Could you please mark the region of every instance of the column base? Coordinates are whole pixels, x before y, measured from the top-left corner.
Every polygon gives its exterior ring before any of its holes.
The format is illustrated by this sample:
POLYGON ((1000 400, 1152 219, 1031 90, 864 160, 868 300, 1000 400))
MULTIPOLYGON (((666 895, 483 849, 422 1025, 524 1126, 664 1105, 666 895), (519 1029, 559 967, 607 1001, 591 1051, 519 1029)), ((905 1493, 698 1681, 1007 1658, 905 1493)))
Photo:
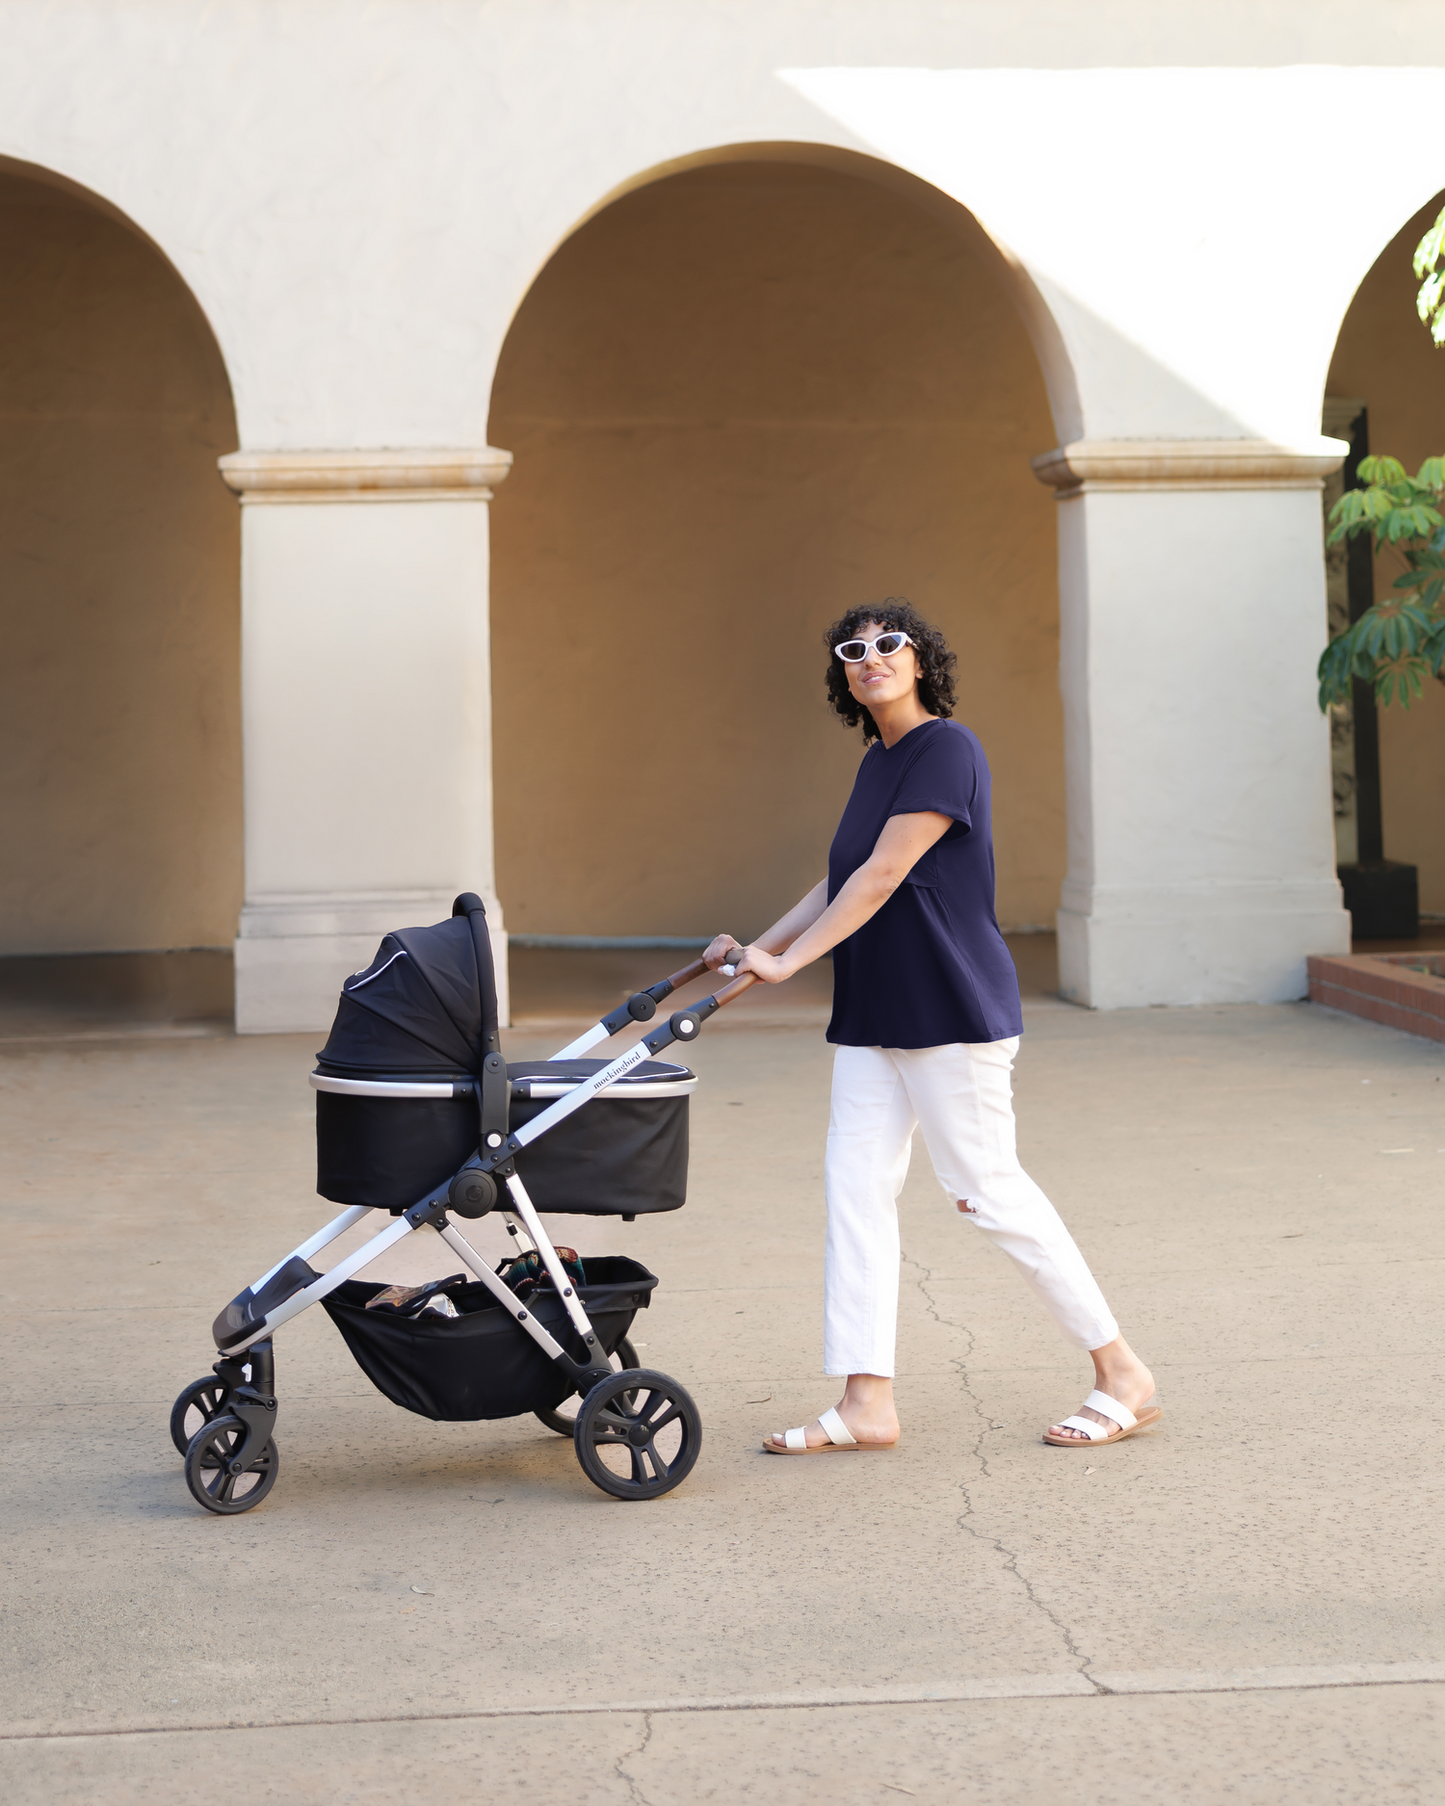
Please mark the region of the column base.
POLYGON ((1355 938, 1362 940, 1415 939, 1419 937, 1418 868, 1412 865, 1383 860, 1340 865, 1337 869, 1355 938))
POLYGON ((1349 952, 1351 919, 1342 906, 1339 884, 1331 879, 1314 882, 1096 890, 1066 885, 1057 919, 1061 996, 1086 1007, 1104 1009, 1212 1003, 1280 1002, 1303 998, 1308 994, 1307 955, 1349 952))
MULTIPOLYGON (((396 929, 432 923, 449 917, 456 890, 274 899, 245 905, 235 943, 235 1021, 237 1034, 325 1032, 331 1028, 343 979, 369 964, 383 935, 396 929)), ((500 903, 485 896, 497 983, 499 1022, 509 1023, 507 944, 500 903)))

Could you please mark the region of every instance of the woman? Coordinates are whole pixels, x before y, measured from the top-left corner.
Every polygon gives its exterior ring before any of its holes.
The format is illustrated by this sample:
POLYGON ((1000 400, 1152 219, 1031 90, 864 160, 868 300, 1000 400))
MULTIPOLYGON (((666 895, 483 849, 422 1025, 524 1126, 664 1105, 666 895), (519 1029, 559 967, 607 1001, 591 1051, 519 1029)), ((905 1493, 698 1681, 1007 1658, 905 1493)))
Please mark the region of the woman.
POLYGON ((1097 1386, 1079 1412, 1049 1427, 1043 1440, 1067 1448, 1120 1440, 1159 1421, 1152 1375, 1124 1341, 1095 1280, 1054 1208, 1017 1162, 1010 1076, 1022 1025, 1016 971, 995 919, 989 768, 976 736, 952 719, 954 657, 940 634, 899 597, 851 610, 829 631, 828 695, 847 725, 863 725, 866 752, 830 851, 828 877, 750 946, 722 933, 709 945, 705 960, 776 983, 833 949, 834 1007, 826 1038, 837 1044, 826 1160, 825 1373, 848 1376, 841 1402, 807 1426, 771 1435, 763 1446, 777 1455, 893 1447, 900 1435, 892 1389, 900 1254, 896 1202, 908 1168, 913 1130, 920 1126, 937 1175, 955 1208, 1006 1251, 1070 1340, 1091 1353, 1097 1386))

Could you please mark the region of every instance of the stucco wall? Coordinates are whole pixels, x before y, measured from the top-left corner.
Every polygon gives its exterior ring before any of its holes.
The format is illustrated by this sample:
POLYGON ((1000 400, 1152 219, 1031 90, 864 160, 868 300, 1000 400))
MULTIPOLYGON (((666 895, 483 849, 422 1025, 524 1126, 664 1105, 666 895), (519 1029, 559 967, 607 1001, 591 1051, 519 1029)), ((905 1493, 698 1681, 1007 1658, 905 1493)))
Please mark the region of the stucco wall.
POLYGON ((563 246, 530 293, 505 343, 489 437, 516 453, 514 472, 492 506, 498 887, 513 933, 756 932, 815 881, 862 746, 823 704, 821 631, 851 602, 901 592, 944 627, 960 655, 960 716, 980 734, 994 769, 1000 917, 1007 924, 1051 922, 1065 863, 1054 504, 1027 465, 1054 437, 1042 380, 1026 335, 997 282, 942 223, 867 181, 782 163, 703 169, 640 189, 603 211, 563 246))
MULTIPOLYGON (((1414 248, 1435 217, 1445 196, 1437 197, 1402 230, 1367 275, 1346 317, 1330 372, 1329 393, 1367 402, 1371 451, 1397 456, 1412 473, 1427 456, 1445 454, 1445 350, 1437 350, 1415 314, 1414 248)), ((1445 686, 1430 682, 1408 712, 1396 705, 1380 710, 1382 809, 1386 857, 1418 865, 1422 911, 1445 913, 1445 686)), ((1384 593, 1400 566, 1386 559, 1376 561, 1377 593, 1384 593)))
POLYGON ((567 232, 617 190, 680 159, 736 143, 819 142, 889 160, 958 199, 1019 257, 1055 318, 1074 403, 1060 408, 1058 436, 1313 435, 1328 351, 1354 281, 1397 224, 1445 182, 1445 151, 1434 118, 1445 14, 1428 0, 1392 0, 1366 34, 1348 0, 1173 0, 1175 4, 857 0, 454 0, 229 0, 226 6, 0 0, 0 147, 103 193, 163 246, 213 322, 230 370, 247 447, 468 446, 480 436, 496 352, 521 293, 567 232), (1391 118, 1390 180, 1367 158, 1338 158, 1324 181, 1318 164, 1339 118, 1391 118), (1279 221, 1311 248, 1310 283, 1298 283, 1279 221))
POLYGON ((234 933, 241 888, 238 533, 236 504, 218 481, 215 458, 236 445, 228 387, 214 342, 193 300, 161 256, 135 233, 59 190, 0 176, 0 846, 0 953, 224 946, 234 933))

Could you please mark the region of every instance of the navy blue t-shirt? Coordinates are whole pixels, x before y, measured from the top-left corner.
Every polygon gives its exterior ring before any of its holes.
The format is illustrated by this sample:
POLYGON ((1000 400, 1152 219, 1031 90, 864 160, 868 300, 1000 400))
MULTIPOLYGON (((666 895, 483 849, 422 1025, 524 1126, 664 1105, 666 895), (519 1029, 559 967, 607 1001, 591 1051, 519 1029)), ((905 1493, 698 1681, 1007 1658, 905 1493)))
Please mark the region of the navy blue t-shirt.
POLYGON ((886 821, 894 815, 935 812, 952 817, 952 824, 870 920, 834 948, 834 1003, 826 1039, 843 1045, 912 1048, 1007 1039, 1023 1031, 1016 970, 996 921, 989 767, 976 735, 960 724, 935 718, 911 730, 889 750, 876 740, 864 756, 829 853, 828 898, 831 903, 849 877, 869 859, 886 821))

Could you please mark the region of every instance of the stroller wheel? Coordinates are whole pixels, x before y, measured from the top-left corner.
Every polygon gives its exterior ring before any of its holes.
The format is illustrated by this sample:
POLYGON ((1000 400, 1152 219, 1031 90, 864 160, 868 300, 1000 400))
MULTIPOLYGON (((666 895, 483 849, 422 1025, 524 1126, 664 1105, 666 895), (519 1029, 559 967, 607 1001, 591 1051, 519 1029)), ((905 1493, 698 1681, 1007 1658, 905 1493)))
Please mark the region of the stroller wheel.
POLYGON ((648 1499, 666 1494, 686 1477, 696 1462, 701 1442, 701 1420, 695 1404, 683 1386, 656 1370, 627 1369, 596 1385, 586 1396, 577 1415, 573 1438, 579 1462, 588 1478, 602 1490, 622 1500, 648 1499))
POLYGON ((235 1450, 243 1443, 247 1431, 239 1418, 224 1414, 201 1426, 186 1451, 185 1474, 187 1484, 195 1500, 210 1512, 229 1516, 249 1510, 261 1502, 274 1486, 279 1470, 279 1458, 274 1440, 268 1440, 264 1448, 240 1472, 232 1473, 229 1468, 235 1450))
POLYGON ((170 1434, 178 1453, 184 1457, 196 1432, 226 1411, 230 1390, 214 1373, 192 1383, 181 1392, 173 1405, 170 1417, 170 1434))
MULTIPOLYGON (((554 1409, 538 1409, 534 1414, 541 1423, 558 1434, 571 1438, 574 1433, 577 1412, 582 1401, 575 1393, 554 1409)), ((611 1359, 616 1370, 638 1367, 636 1351, 628 1339, 624 1337, 619 1339, 611 1359)))

